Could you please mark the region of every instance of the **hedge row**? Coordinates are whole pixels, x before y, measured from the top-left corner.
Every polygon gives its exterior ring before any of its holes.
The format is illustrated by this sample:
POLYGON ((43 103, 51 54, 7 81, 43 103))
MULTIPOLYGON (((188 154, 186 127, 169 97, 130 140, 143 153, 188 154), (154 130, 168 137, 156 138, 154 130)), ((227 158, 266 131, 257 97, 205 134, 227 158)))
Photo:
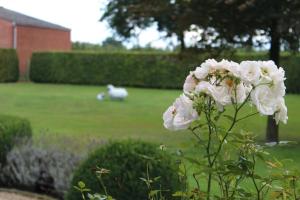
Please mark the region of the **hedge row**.
MULTIPOLYGON (((34 53, 31 62, 30 77, 32 81, 43 83, 58 83, 81 84, 93 84, 97 85, 110 84, 128 86, 156 88, 181 88, 185 78, 189 72, 210 56, 205 55, 197 56, 186 56, 174 54, 116 53, 74 53, 44 52, 42 53, 34 53)), ((298 67, 300 57, 296 56, 285 56, 281 59, 287 73, 287 83, 288 92, 295 93, 300 93, 299 83, 294 83, 300 76, 300 67, 298 67)), ((236 61, 266 59, 266 56, 258 54, 248 55, 239 55, 231 56, 229 59, 236 61)))
POLYGON ((15 49, 0 49, 0 82, 14 82, 18 81, 19 75, 18 58, 15 49))
POLYGON ((32 134, 32 131, 31 126, 28 120, 22 118, 3 115, 0 115, 0 166, 6 163, 6 156, 9 151, 11 150, 18 140, 26 138, 31 138, 32 134))

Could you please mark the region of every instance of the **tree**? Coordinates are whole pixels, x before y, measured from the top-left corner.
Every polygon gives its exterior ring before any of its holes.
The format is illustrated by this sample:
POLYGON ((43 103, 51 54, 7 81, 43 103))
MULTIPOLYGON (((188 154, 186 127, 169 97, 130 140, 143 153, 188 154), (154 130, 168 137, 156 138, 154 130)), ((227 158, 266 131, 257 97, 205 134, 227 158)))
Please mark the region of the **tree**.
MULTIPOLYGON (((199 0, 117 0, 119 1, 110 0, 103 16, 102 20, 106 19, 109 23, 118 33, 124 37, 130 37, 134 32, 135 28, 144 28, 157 23, 158 30, 167 32, 167 35, 175 34, 181 42, 181 50, 185 50, 184 36, 184 32, 189 30, 193 27, 203 30, 201 39, 198 47, 227 46, 239 44, 243 46, 254 46, 253 39, 259 37, 267 38, 270 47, 269 52, 269 58, 279 65, 280 61, 280 50, 282 43, 287 48, 291 50, 299 50, 300 26, 300 0, 199 0)), ((267 141, 274 141, 278 142, 279 135, 277 126, 272 116, 269 115, 266 132, 266 137, 267 141)), ((267 45, 262 42, 258 40, 260 45, 267 45)))
MULTIPOLYGON (((236 43, 241 42, 245 44, 248 40, 253 38, 258 35, 261 37, 263 36, 269 39, 270 48, 269 49, 269 59, 273 60, 278 66, 280 62, 280 50, 281 44, 285 44, 291 50, 299 50, 300 28, 300 1, 296 0, 224 0, 217 3, 215 10, 219 11, 213 14, 211 24, 219 34, 221 38, 225 38, 228 43, 236 43)), ((279 134, 278 126, 272 116, 269 116, 268 119, 266 133, 266 140, 270 142, 278 142, 279 134)))
POLYGON ((116 33, 125 38, 133 36, 137 28, 143 29, 156 24, 159 31, 166 32, 166 37, 176 35, 180 43, 180 47, 182 51, 186 48, 184 37, 184 33, 190 29, 191 25, 196 23, 201 24, 201 28, 204 29, 207 22, 206 16, 208 15, 209 5, 206 0, 136 0, 109 0, 104 13, 101 18, 101 20, 106 20, 109 24, 116 32, 116 33), (196 13, 194 7, 194 5, 199 5, 200 4, 196 13), (194 3, 198 1, 198 4, 194 3), (199 17, 200 13, 202 17, 199 17))
POLYGON ((104 48, 115 49, 125 49, 125 48, 122 43, 123 42, 119 41, 112 37, 110 37, 106 38, 102 43, 102 47, 104 48))

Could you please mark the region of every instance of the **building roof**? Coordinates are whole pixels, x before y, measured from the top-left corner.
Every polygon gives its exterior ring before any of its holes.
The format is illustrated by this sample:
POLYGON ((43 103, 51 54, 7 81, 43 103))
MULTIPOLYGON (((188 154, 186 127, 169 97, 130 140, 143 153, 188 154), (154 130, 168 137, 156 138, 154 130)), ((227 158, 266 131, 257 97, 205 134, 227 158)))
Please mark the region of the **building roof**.
POLYGON ((55 29, 67 31, 69 31, 71 30, 67 28, 59 25, 48 22, 35 18, 19 13, 5 8, 4 7, 0 7, 0 18, 4 19, 5 20, 13 22, 18 25, 31 26, 45 28, 55 29))

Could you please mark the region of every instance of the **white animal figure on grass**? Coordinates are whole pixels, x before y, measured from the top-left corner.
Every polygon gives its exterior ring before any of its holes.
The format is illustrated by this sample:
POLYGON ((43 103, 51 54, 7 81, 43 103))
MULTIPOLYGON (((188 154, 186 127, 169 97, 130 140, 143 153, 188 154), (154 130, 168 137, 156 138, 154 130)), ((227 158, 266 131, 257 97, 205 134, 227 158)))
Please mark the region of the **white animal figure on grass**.
POLYGON ((103 93, 99 93, 96 98, 100 101, 104 100, 105 96, 106 95, 102 92, 103 93))
POLYGON ((108 92, 109 97, 113 100, 124 100, 128 95, 128 93, 126 89, 124 88, 114 87, 114 86, 110 84, 110 85, 107 86, 108 92))

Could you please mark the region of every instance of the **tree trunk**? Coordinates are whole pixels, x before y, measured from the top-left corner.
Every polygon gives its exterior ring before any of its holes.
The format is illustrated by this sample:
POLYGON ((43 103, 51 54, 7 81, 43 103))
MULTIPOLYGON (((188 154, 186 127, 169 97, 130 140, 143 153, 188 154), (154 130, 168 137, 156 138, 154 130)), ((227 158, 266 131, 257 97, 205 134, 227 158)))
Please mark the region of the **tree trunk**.
POLYGON ((183 52, 186 48, 184 38, 184 31, 183 31, 179 33, 180 47, 180 51, 183 52))
MULTIPOLYGON (((278 32, 278 22, 275 18, 272 22, 270 34, 271 38, 271 46, 269 52, 269 59, 270 59, 274 61, 276 65, 279 65, 280 55, 280 36, 278 32)), ((274 119, 274 116, 268 116, 266 134, 266 138, 267 142, 278 142, 279 140, 279 128, 274 119)))

